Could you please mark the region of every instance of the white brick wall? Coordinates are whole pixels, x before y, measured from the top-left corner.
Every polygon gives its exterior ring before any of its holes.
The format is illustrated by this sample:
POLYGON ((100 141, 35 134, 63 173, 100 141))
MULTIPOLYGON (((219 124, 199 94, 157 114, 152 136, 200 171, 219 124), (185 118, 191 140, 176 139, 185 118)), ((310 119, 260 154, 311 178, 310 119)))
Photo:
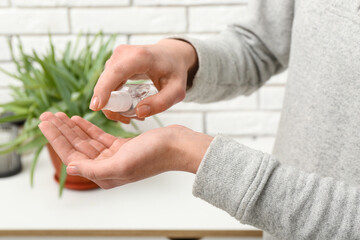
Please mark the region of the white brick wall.
POLYGON ((168 0, 134 0, 134 4, 137 5, 154 5, 158 6, 169 5, 223 5, 234 4, 245 3, 248 1, 244 0, 178 0, 174 1, 168 0))
POLYGON ((10 60, 10 51, 9 51, 7 39, 4 37, 0 37, 0 61, 5 60, 10 60))
POLYGON ((270 87, 266 86, 261 89, 259 94, 260 96, 260 107, 261 109, 280 110, 282 107, 283 100, 285 89, 284 87, 270 87))
POLYGON ((68 17, 66 9, 24 9, 10 8, 8 9, 0 9, 0 34, 47 34, 50 29, 54 33, 69 33, 69 26, 67 22, 68 17))
POLYGON ((107 6, 124 6, 129 5, 130 1, 131 0, 100 0, 96 1, 92 0, 11 0, 14 5, 14 6, 25 7, 60 7, 58 6, 65 7, 69 6, 74 7, 79 7, 77 6, 86 7, 107 6))
POLYGON ((271 154, 275 140, 275 138, 273 137, 250 137, 248 138, 244 137, 242 138, 235 138, 237 141, 249 147, 263 151, 271 154))
POLYGON ((207 116, 206 128, 208 133, 214 135, 214 134, 223 133, 228 135, 239 136, 243 135, 244 136, 254 135, 259 136, 264 135, 268 136, 272 136, 276 134, 276 132, 280 114, 277 112, 270 112, 254 111, 238 112, 232 111, 230 112, 224 112, 208 113, 207 116))
MULTIPOLYGON (((165 37, 177 34, 184 34, 203 39, 210 37, 225 28, 227 24, 235 22, 247 11, 246 6, 248 0, 0 0, 0 66, 10 71, 14 71, 14 66, 11 62, 6 40, 8 36, 16 46, 17 40, 15 35, 19 35, 26 52, 30 52, 34 48, 43 54, 47 48, 49 31, 53 34, 53 40, 59 50, 63 49, 67 40, 74 39, 79 31, 94 33, 102 29, 106 34, 118 33, 117 44, 152 44, 165 37)), ((273 145, 281 109, 287 75, 286 72, 273 77, 261 90, 248 97, 239 97, 232 100, 209 104, 181 103, 159 116, 165 125, 176 124, 181 124, 198 131, 213 135, 219 133, 231 135, 238 141, 255 148, 270 152, 273 145)), ((8 85, 12 84, 16 85, 20 84, 0 72, 0 103, 10 100, 8 85)), ((158 126, 154 119, 149 119, 144 122, 138 122, 139 127, 144 131, 158 126)))
POLYGON ((12 100, 12 96, 10 94, 10 90, 6 88, 0 88, 0 104, 2 104, 8 102, 12 100))
POLYGON ((105 33, 169 33, 184 32, 186 28, 185 8, 110 8, 98 9, 83 8, 79 9, 73 9, 71 12, 71 18, 72 20, 71 25, 74 32, 84 31, 94 33, 95 33, 102 29, 105 33))
POLYGON ((202 7, 194 7, 190 8, 189 13, 189 32, 216 32, 225 29, 226 25, 234 22, 241 17, 246 10, 246 6, 239 5, 241 6, 212 6, 206 7, 200 6, 202 7))
MULTIPOLYGON (((204 132, 203 115, 204 114, 198 113, 178 112, 174 112, 170 111, 168 112, 159 114, 158 117, 161 121, 161 124, 165 126, 171 125, 176 123, 190 128, 196 131, 200 132, 204 132)), ((145 121, 136 121, 136 124, 142 131, 146 131, 155 128, 161 127, 157 121, 153 118, 150 118, 145 121)), ((127 130, 134 131, 134 127, 130 125, 126 125, 123 127, 127 130)))
MULTIPOLYGON (((30 55, 35 48, 38 53, 42 54, 46 53, 49 49, 49 40, 48 36, 21 36, 20 38, 21 44, 22 42, 24 52, 30 55)), ((65 50, 67 42, 70 41, 76 42, 77 36, 73 35, 62 35, 58 36, 54 35, 56 36, 52 36, 52 42, 56 47, 57 53, 61 53, 65 50)), ((114 48, 118 45, 127 43, 127 37, 124 35, 117 35, 115 43, 114 48)), ((17 57, 20 54, 17 47, 19 40, 18 38, 13 38, 12 42, 14 46, 14 53, 17 57)), ((86 38, 83 36, 79 43, 78 47, 80 48, 86 46, 86 38)))
POLYGON ((231 111, 244 110, 252 110, 257 108, 257 93, 255 93, 248 97, 241 96, 231 100, 226 101, 222 101, 210 104, 206 104, 188 103, 182 102, 176 105, 171 109, 175 110, 198 111, 217 112, 226 111, 233 110, 231 111))
POLYGON ((0 7, 4 7, 9 6, 9 1, 7 0, 0 0, 0 7))
MULTIPOLYGON (((16 80, 7 75, 0 71, 0 89, 8 89, 6 88, 10 85, 17 86, 21 86, 21 82, 18 80, 16 80)), ((16 65, 12 63, 6 62, 4 63, 0 63, 0 68, 4 69, 9 72, 12 73, 14 73, 16 69, 16 65)), ((3 96, 4 95, 0 95, 1 96, 3 96)))

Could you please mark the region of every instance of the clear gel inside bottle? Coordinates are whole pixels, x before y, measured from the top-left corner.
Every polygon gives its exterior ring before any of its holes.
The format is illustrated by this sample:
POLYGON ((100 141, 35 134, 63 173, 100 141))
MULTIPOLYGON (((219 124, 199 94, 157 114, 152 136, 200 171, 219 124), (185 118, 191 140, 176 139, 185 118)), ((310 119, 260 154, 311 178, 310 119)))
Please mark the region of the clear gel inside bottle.
POLYGON ((156 88, 153 83, 149 83, 135 84, 128 83, 124 85, 118 90, 111 92, 111 95, 107 104, 103 109, 105 110, 109 110, 113 112, 117 112, 126 117, 136 117, 135 109, 138 103, 145 98, 155 94, 158 92, 156 88))

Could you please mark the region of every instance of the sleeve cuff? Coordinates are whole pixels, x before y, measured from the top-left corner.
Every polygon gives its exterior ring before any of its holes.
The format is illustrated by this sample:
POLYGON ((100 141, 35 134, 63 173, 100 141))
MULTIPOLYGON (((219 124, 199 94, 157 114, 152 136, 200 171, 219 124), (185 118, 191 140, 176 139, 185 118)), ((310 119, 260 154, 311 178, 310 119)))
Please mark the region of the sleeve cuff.
POLYGON ((264 186, 268 177, 277 164, 277 161, 271 161, 270 155, 261 152, 247 147, 230 138, 224 136, 218 135, 214 139, 210 145, 198 169, 193 187, 193 195, 202 199, 219 208, 224 210, 234 217, 241 221, 251 200, 257 191, 264 186))

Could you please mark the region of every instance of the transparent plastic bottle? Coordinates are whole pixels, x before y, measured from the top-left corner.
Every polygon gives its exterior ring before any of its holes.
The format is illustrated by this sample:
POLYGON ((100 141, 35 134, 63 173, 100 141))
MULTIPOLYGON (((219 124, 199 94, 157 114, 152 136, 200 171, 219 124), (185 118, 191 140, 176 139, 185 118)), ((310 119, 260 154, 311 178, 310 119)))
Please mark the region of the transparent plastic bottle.
POLYGON ((109 110, 113 112, 117 112, 126 117, 136 117, 135 109, 138 103, 143 99, 158 93, 156 88, 151 81, 147 83, 136 84, 128 83, 124 84, 119 90, 111 92, 111 95, 107 104, 103 109, 105 110, 109 110))

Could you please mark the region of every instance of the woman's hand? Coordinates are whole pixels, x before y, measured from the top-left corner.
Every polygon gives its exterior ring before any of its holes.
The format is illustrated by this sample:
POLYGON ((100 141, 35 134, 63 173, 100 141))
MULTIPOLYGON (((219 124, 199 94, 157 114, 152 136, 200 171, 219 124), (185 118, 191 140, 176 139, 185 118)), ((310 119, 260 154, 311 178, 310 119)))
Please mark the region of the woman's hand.
MULTIPOLYGON (((147 117, 164 111, 173 105, 183 100, 185 96, 188 74, 193 74, 197 69, 197 57, 195 49, 188 43, 180 40, 168 39, 164 39, 153 45, 136 46, 126 45, 121 45, 117 47, 110 59, 107 62, 104 71, 100 77, 95 87, 93 97, 91 101, 90 108, 95 111, 101 110, 107 103, 110 96, 111 92, 119 88, 129 79, 135 80, 138 79, 151 79, 156 87, 159 91, 159 93, 145 99, 138 104, 136 108, 137 119, 143 119, 147 117)), ((125 123, 129 123, 131 119, 114 112, 103 110, 104 114, 110 119, 120 121, 125 123)))
POLYGON ((193 131, 187 128, 180 126, 171 126, 152 130, 131 139, 120 139, 106 133, 91 123, 77 116, 69 118, 63 113, 44 113, 40 118, 42 121, 39 126, 44 135, 67 167, 67 173, 71 175, 80 175, 93 181, 103 188, 107 189, 133 182, 159 174, 168 171, 184 171, 196 173, 199 165, 209 145, 213 138, 207 135, 193 131))

